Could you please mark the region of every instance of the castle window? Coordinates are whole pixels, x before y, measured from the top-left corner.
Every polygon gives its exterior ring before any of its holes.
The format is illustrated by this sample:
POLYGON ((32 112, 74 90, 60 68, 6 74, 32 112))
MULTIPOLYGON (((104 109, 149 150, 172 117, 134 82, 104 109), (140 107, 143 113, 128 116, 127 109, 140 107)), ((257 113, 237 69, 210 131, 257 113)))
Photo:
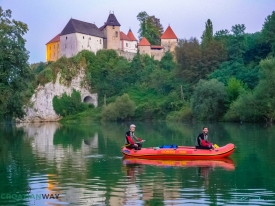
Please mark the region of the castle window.
POLYGON ((67 37, 66 35, 66 39, 67 41, 67 37))
POLYGON ((115 26, 113 24, 113 29, 115 29, 115 26))
POLYGON ((118 31, 116 31, 115 34, 116 37, 118 37, 118 31))
POLYGON ((136 49, 137 47, 137 45, 135 44, 136 49))
POLYGON ((101 38, 100 40, 100 45, 101 43, 101 38))
POLYGON ((84 35, 83 38, 84 40, 84 35))
POLYGON ((126 47, 128 47, 128 43, 126 43, 126 47))
POLYGON ((89 37, 89 40, 91 40, 91 37, 89 37))

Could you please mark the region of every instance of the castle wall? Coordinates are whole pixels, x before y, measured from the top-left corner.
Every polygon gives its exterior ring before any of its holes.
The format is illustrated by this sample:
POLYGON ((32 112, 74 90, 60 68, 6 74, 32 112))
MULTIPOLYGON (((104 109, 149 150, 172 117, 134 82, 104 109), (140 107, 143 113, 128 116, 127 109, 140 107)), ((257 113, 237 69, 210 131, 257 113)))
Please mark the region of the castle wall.
POLYGON ((151 56, 151 47, 149 46, 138 46, 138 48, 140 52, 140 54, 149 54, 147 55, 151 56))
POLYGON ((176 47, 178 42, 177 43, 177 39, 161 39, 161 46, 165 47, 164 48, 165 52, 170 50, 170 52, 174 52, 175 48, 176 47))
POLYGON ((154 59, 157 60, 161 60, 161 59, 164 55, 164 50, 163 49, 161 50, 151 50, 151 56, 154 56, 154 59))
POLYGON ((112 49, 116 50, 120 48, 120 27, 118 26, 106 26, 103 31, 103 32, 105 35, 107 39, 107 49, 112 49))
POLYGON ((71 34, 60 36, 60 51, 61 49, 60 56, 62 56, 71 57, 76 55, 79 52, 83 50, 88 50, 94 52, 95 54, 98 50, 103 49, 103 43, 104 45, 103 38, 92 36, 84 34, 77 33, 73 33, 71 34))
POLYGON ((46 59, 47 63, 49 61, 55 61, 60 58, 60 43, 59 41, 57 42, 53 42, 46 45, 46 59))
POLYGON ((119 56, 123 56, 124 57, 129 61, 131 61, 134 57, 136 54, 137 53, 130 52, 119 50, 117 52, 119 56))

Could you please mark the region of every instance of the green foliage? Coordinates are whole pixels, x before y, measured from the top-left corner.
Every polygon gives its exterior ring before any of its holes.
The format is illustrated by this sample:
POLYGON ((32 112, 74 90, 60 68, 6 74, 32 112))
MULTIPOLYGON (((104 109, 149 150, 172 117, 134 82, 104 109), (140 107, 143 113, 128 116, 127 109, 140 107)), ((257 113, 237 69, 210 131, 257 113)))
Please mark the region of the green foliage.
POLYGON ((150 16, 144 11, 142 12, 140 12, 137 16, 137 18, 140 23, 140 27, 138 32, 139 34, 139 38, 140 40, 143 36, 144 37, 153 45, 160 45, 160 38, 163 32, 163 27, 161 24, 159 19, 154 16, 150 16))
POLYGON ((197 119, 202 120, 219 120, 221 116, 225 113, 225 109, 224 102, 225 104, 226 93, 225 86, 220 82, 214 79, 208 81, 202 80, 199 81, 194 91, 192 100, 191 109, 192 107, 192 112, 197 119))
POLYGON ((124 94, 121 96, 117 97, 114 103, 111 103, 104 107, 102 111, 102 119, 105 121, 113 121, 126 120, 134 116, 135 110, 135 105, 134 101, 131 100, 128 94, 124 94))
POLYGON ((23 104, 26 102, 29 95, 25 95, 31 90, 32 86, 30 83, 33 80, 34 76, 27 62, 29 57, 28 52, 25 47, 26 40, 22 37, 28 30, 27 25, 20 21, 12 19, 12 14, 11 10, 4 11, 0 6, 0 116, 7 118, 12 117, 23 117, 24 113, 22 110, 23 104))
POLYGON ((59 98, 56 96, 54 96, 53 101, 53 106, 56 113, 62 116, 73 115, 83 111, 87 109, 88 107, 88 105, 84 103, 82 103, 81 98, 80 92, 73 90, 72 94, 70 96, 65 93, 64 92, 60 98, 59 98))
POLYGON ((259 66, 250 65, 246 65, 245 66, 243 62, 235 61, 228 61, 221 63, 218 69, 217 69, 208 76, 211 79, 216 79, 221 82, 225 83, 226 85, 230 78, 234 77, 239 80, 248 85, 248 87, 252 89, 258 84, 259 80, 258 76, 259 66))
POLYGON ((228 99, 230 103, 236 100, 240 94, 244 92, 247 87, 243 82, 239 80, 234 77, 233 77, 229 79, 227 85, 226 90, 228 99))
MULTIPOLYGON (((37 84, 41 84, 44 85, 49 82, 56 82, 58 72, 59 73, 61 74, 60 82, 65 85, 70 85, 71 82, 73 78, 77 75, 80 70, 81 69, 85 69, 83 70, 87 72, 86 67, 86 61, 85 57, 82 56, 82 52, 80 52, 79 54, 71 58, 62 57, 55 62, 53 62, 47 65, 37 76, 37 84)), ((84 51, 83 51, 84 54, 86 52, 84 51)))
POLYGON ((249 92, 241 94, 239 98, 231 105, 229 110, 225 116, 225 120, 239 120, 252 122, 255 121, 260 121, 264 120, 267 122, 272 122, 275 117, 275 92, 274 88, 275 84, 275 57, 269 58, 265 60, 261 61, 260 66, 261 66, 260 73, 260 79, 259 83, 253 92, 249 92))
POLYGON ((265 40, 272 49, 273 55, 275 55, 275 12, 274 10, 270 16, 269 14, 265 20, 262 31, 263 35, 263 36, 265 40))
POLYGON ((189 40, 180 40, 178 47, 175 48, 176 53, 176 57, 178 65, 176 72, 177 77, 187 82, 192 84, 196 83, 201 79, 205 79, 209 73, 213 72, 214 70, 218 68, 221 63, 227 58, 226 52, 223 47, 221 43, 213 40, 203 47, 201 46, 196 38, 192 38, 189 40))
POLYGON ((192 110, 189 104, 184 105, 181 109, 182 110, 170 112, 167 116, 166 119, 168 121, 191 121, 193 119, 193 115, 192 110))
POLYGON ((205 29, 201 38, 202 40, 202 45, 205 46, 203 45, 208 45, 213 39, 213 27, 212 23, 210 19, 209 18, 205 24, 205 29))

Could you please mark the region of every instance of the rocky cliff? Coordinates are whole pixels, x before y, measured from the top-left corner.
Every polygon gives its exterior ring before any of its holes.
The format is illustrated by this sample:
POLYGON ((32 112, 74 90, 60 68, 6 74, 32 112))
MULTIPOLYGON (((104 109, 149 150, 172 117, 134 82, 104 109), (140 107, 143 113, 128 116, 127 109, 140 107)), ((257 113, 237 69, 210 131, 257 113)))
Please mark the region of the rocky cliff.
POLYGON ((92 105, 93 103, 96 108, 98 103, 97 98, 98 100, 97 94, 90 94, 88 86, 83 86, 83 80, 85 76, 84 70, 79 70, 78 74, 71 80, 70 85, 62 84, 62 81, 60 73, 57 74, 56 82, 49 82, 44 85, 40 85, 36 88, 35 92, 31 98, 29 104, 24 107, 26 114, 24 118, 15 120, 18 122, 49 122, 61 120, 61 116, 55 113, 52 102, 55 95, 60 97, 63 93, 71 94, 74 89, 80 92, 82 101, 92 105))

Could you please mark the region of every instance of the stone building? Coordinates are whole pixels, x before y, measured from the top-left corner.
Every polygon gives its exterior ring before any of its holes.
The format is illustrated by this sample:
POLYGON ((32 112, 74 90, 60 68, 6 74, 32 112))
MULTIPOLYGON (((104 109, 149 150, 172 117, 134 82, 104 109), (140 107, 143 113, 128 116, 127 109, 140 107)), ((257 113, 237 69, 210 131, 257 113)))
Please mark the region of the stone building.
POLYGON ((83 50, 88 50, 95 53, 99 50, 104 49, 113 49, 117 51, 120 56, 124 56, 126 59, 131 60, 139 49, 141 54, 147 54, 154 57, 157 61, 161 59, 166 51, 170 51, 173 52, 176 46, 178 41, 177 37, 171 27, 169 25, 161 37, 161 45, 151 45, 146 38, 142 38, 139 43, 130 28, 127 35, 120 30, 120 25, 114 13, 110 13, 104 25, 99 28, 94 24, 74 19, 71 18, 60 34, 56 36, 46 44, 46 61, 55 61, 63 56, 71 57, 83 50))
POLYGON ((99 50, 104 48, 104 41, 106 37, 98 28, 95 24, 85 22, 74 19, 70 19, 66 26, 65 27, 60 34, 60 56, 63 56, 70 57, 74 56, 79 52, 85 49, 91 51, 95 53, 99 50))
POLYGON ((178 39, 174 32, 170 26, 170 24, 162 35, 161 38, 161 44, 164 48, 165 52, 168 51, 174 52, 176 45, 177 47, 178 39))
POLYGON ((131 29, 129 30, 127 35, 121 31, 120 32, 120 50, 123 51, 128 52, 137 53, 137 40, 131 30, 131 29))
POLYGON ((47 63, 49 61, 55 61, 60 58, 60 34, 57 35, 46 44, 46 59, 47 63))

